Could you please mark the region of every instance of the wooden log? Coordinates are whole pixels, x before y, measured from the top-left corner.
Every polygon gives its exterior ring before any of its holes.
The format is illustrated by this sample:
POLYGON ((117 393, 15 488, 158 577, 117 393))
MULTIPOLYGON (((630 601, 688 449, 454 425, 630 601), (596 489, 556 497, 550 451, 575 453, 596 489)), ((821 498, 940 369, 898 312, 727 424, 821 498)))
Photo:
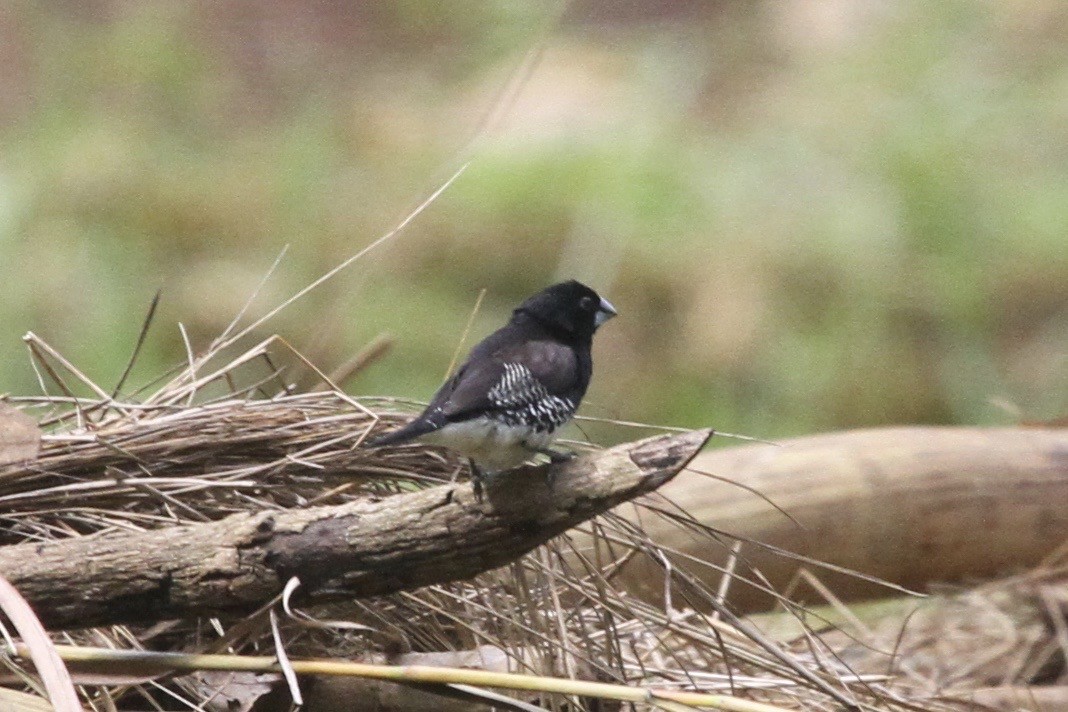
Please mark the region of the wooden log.
POLYGON ((28 600, 44 624, 51 628, 71 628, 253 611, 279 594, 291 576, 299 576, 310 601, 373 596, 466 578, 509 563, 554 536, 621 503, 661 486, 683 468, 712 435, 706 430, 633 442, 555 465, 528 467, 506 472, 487 481, 483 500, 477 500, 469 483, 441 486, 379 500, 297 510, 237 514, 215 522, 140 532, 126 532, 41 543, 20 544, 0 549, 0 571, 28 600))
MULTIPOLYGON (((727 448, 703 453, 678 477, 660 491, 708 526, 922 591, 933 582, 963 582, 981 580, 1031 568, 1068 541, 1068 429, 925 427, 895 427, 828 434, 781 441, 781 447, 763 445, 727 448), (763 494, 794 520, 742 485, 763 494)), ((720 544, 653 517, 642 516, 642 525, 654 541, 722 565, 728 561, 731 538, 720 544)), ((742 544, 741 561, 757 566, 781 591, 805 565, 752 544, 742 544)), ((886 596, 888 589, 844 575, 806 566, 837 595, 845 599, 886 596)), ((651 600, 661 600, 664 578, 658 563, 638 559, 623 573, 629 586, 651 600)), ((736 580, 730 587, 728 601, 744 611, 765 610, 773 600, 736 580)), ((795 595, 810 602, 826 602, 812 587, 802 584, 795 595)), ((704 568, 700 574, 714 590, 721 574, 704 568)), ((737 572, 748 574, 744 562, 737 572)))

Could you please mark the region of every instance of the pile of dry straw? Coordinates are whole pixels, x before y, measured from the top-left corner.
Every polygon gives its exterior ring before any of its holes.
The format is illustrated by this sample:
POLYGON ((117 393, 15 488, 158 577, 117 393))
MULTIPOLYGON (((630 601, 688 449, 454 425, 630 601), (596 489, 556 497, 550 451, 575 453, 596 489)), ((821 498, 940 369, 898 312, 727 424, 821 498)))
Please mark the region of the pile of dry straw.
MULTIPOLYGON (((275 635, 267 612, 240 619, 162 621, 146 627, 119 627, 55 634, 58 644, 126 649, 276 656, 280 641, 290 660, 311 657, 380 663, 427 663, 529 674, 529 690, 511 690, 498 709, 693 709, 697 698, 671 698, 670 691, 713 693, 704 704, 744 712, 762 708, 753 701, 785 709, 940 709, 967 706, 973 688, 1056 673, 1056 651, 1068 641, 1039 614, 1022 621, 998 607, 1005 586, 1034 586, 1037 579, 1009 582, 952 600, 963 614, 955 619, 919 614, 927 631, 918 638, 901 636, 901 622, 878 627, 852 620, 836 626, 784 600, 782 616, 794 621, 790 635, 774 634, 730 612, 730 587, 763 584, 740 556, 715 591, 691 573, 709 565, 647 538, 639 523, 644 517, 670 518, 681 536, 702 538, 711 552, 734 543, 686 514, 685 509, 654 494, 563 536, 508 567, 469 581, 280 615, 275 635), (619 582, 618 571, 635 557, 648 557, 662 566, 664 596, 656 601, 638 600, 619 582), (596 686, 561 688, 546 677, 623 685, 637 692, 628 703, 596 686)), ((399 422, 411 409, 407 403, 348 397, 322 376, 323 389, 294 393, 292 368, 311 365, 276 337, 233 355, 233 343, 223 340, 150 386, 129 394, 104 390, 32 333, 26 338, 46 396, 5 399, 37 418, 44 430, 40 454, 32 465, 0 467, 0 545, 86 536, 117 530, 143 530, 213 520, 241 511, 295 508, 387 495, 467 475, 462 463, 440 451, 406 448, 383 453, 358 446, 376 422, 399 422)), ((178 675, 145 674, 105 661, 90 674, 71 664, 84 703, 93 709, 285 709, 290 691, 279 675, 191 671, 178 675)), ((339 694, 349 709, 387 709, 469 709, 487 701, 488 687, 455 685, 447 691, 463 699, 428 697, 426 691, 307 676, 300 683, 312 709, 330 710, 339 694)), ((0 657, 23 691, 36 689, 34 668, 16 656, 0 657)))

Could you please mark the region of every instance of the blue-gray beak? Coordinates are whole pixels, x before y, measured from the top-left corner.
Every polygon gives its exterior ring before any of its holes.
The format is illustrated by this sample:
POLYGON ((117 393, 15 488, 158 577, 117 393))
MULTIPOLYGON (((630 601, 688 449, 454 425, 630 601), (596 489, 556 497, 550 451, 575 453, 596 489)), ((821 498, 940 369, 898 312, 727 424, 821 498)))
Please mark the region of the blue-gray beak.
POLYGON ((595 327, 599 327, 613 317, 617 315, 617 311, 610 302, 603 298, 601 298, 599 307, 595 315, 594 323, 595 327))

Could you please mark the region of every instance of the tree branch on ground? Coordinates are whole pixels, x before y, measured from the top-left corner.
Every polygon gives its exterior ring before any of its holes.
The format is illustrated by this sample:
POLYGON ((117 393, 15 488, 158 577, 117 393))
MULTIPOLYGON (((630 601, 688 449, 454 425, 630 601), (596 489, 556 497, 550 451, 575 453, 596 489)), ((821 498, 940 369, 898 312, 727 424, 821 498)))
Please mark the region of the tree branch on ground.
POLYGON ((303 601, 312 602, 373 596, 468 578, 508 563, 568 529, 667 482, 690 461, 713 434, 709 429, 631 442, 559 464, 524 467, 489 479, 481 502, 468 483, 450 484, 375 500, 362 500, 335 506, 236 514, 215 522, 0 547, 0 572, 22 593, 48 628, 68 629, 224 613, 246 614, 272 601, 294 575, 302 582, 303 601))

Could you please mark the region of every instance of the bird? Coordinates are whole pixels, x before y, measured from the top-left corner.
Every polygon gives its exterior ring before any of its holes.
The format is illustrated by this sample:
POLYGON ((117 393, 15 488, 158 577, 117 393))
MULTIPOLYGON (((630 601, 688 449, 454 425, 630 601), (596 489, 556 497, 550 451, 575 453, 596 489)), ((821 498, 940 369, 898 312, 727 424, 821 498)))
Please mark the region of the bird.
POLYGON ((556 432, 573 418, 592 379, 592 338, 597 329, 618 313, 611 303, 587 286, 573 279, 549 286, 521 303, 512 313, 510 320, 472 348, 466 360, 442 385, 423 412, 401 428, 366 443, 370 448, 415 443, 444 446, 469 459, 475 493, 481 498, 483 479, 523 464, 539 453, 558 463, 575 455, 551 448, 556 432))

